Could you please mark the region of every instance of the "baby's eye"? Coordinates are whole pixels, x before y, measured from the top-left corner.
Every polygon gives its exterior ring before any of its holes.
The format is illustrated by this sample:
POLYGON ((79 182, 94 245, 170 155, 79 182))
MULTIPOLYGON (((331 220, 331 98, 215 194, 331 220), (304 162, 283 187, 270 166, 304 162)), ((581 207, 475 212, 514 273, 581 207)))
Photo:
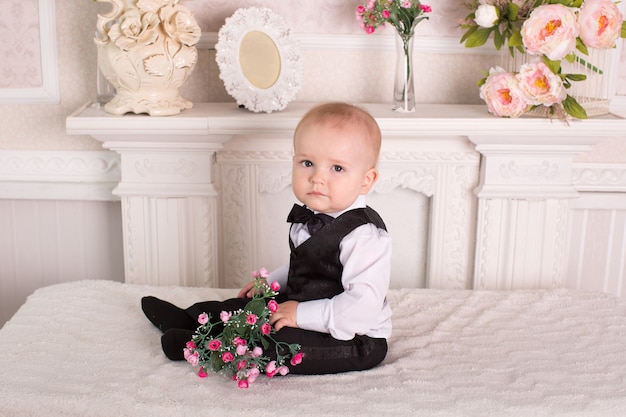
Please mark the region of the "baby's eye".
POLYGON ((338 165, 334 165, 332 168, 333 171, 336 172, 342 172, 344 171, 343 167, 338 165))
POLYGON ((300 162, 303 167, 312 167, 313 165, 313 163, 309 160, 304 160, 300 162))

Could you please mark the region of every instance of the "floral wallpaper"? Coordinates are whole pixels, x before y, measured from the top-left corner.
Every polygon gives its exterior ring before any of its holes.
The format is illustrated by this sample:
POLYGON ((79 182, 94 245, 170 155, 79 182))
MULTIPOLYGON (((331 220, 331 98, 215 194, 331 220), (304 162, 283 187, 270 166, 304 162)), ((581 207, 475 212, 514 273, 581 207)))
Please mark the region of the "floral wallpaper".
POLYGON ((27 88, 40 87, 42 83, 40 56, 38 0, 1 0, 0 5, 0 37, 3 41, 0 45, 0 88, 27 88))
MULTIPOLYGON (((57 54, 61 101, 59 105, 28 105, 0 104, 0 149, 85 150, 101 149, 100 143, 88 136, 74 136, 65 134, 65 118, 87 102, 95 99, 96 69, 96 50, 93 40, 97 11, 105 5, 88 0, 42 0, 54 2, 56 16, 57 54)), ((355 102, 390 102, 395 55, 393 50, 328 50, 316 49, 303 50, 305 65, 302 87, 295 101, 345 100, 355 102)), ((227 18, 239 7, 268 7, 281 15, 296 35, 332 34, 358 36, 386 36, 385 32, 366 35, 357 24, 354 12, 360 0, 262 0, 181 0, 195 15, 204 32, 217 32, 227 18)), ((0 45, 0 89, 36 86, 41 82, 41 68, 39 64, 38 0, 0 0, 0 35, 11 40, 0 45)), ((418 52, 416 67, 417 101, 423 103, 451 103, 480 104, 476 82, 495 57, 461 54, 422 54, 418 52)), ((192 101, 234 101, 226 92, 220 79, 213 50, 200 50, 198 63, 191 77, 182 89, 183 96, 192 101)), ((418 26, 418 36, 459 38, 460 34, 457 23, 466 13, 457 0, 432 1, 433 11, 430 21, 418 26)), ((584 156, 588 159, 617 162, 626 160, 626 146, 616 142, 598 147, 598 152, 584 156)), ((626 96, 626 46, 621 46, 623 51, 617 84, 618 94, 626 96)))

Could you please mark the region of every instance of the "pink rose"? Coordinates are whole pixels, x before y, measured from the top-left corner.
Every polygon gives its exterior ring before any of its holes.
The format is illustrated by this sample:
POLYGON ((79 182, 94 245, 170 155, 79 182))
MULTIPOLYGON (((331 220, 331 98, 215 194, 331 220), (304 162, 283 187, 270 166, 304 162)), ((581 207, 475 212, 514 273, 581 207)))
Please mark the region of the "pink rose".
POLYGON ((199 324, 203 325, 207 323, 209 319, 207 314, 205 313, 203 313, 199 315, 197 320, 199 324))
POLYGON ((499 67, 491 68, 486 81, 480 88, 480 97, 486 102, 489 111, 496 116, 513 117, 519 117, 527 110, 528 106, 524 92, 520 89, 518 81, 513 73, 507 72, 503 69, 499 67))
POLYGON ((208 342, 207 347, 209 350, 214 351, 218 351, 221 346, 221 341, 217 340, 212 340, 208 342))
POLYGON ((248 380, 244 379, 238 381, 238 388, 243 389, 247 389, 249 387, 249 383, 248 380))
POLYGON ((244 369, 247 365, 247 362, 244 360, 240 360, 237 364, 237 369, 240 370, 244 369))
POLYGON ((261 327, 261 332, 265 335, 269 335, 271 331, 271 325, 268 323, 263 323, 263 325, 261 327))
POLYGON ((292 366, 295 366, 301 363, 304 357, 304 354, 300 352, 293 356, 290 362, 292 366))
POLYGON ((277 282, 275 281, 270 284, 270 286, 271 290, 277 292, 280 290, 280 284, 277 282))
POLYGON ((256 358, 262 355, 263 353, 263 349, 259 346, 255 346, 257 347, 254 347, 251 353, 251 356, 254 358, 256 358))
POLYGON ((585 0, 578 14, 578 21, 580 28, 580 37, 586 46, 594 48, 611 48, 615 46, 615 42, 620 35, 622 26, 623 17, 616 4, 609 0, 585 0))
POLYGON ((579 34, 579 29, 574 12, 569 8, 560 4, 547 4, 536 7, 522 26, 521 33, 524 46, 529 54, 538 55, 544 54, 551 60, 561 60, 567 55, 573 52, 576 46, 576 39, 579 34))
POLYGON ((265 371, 265 375, 266 373, 267 377, 272 378, 276 373, 277 372, 276 361, 270 361, 266 366, 265 371))
POLYGON ((279 367, 277 370, 278 373, 283 376, 287 375, 289 373, 289 369, 288 367, 283 365, 284 366, 279 367))
POLYGON ((222 355, 222 361, 226 363, 231 362, 234 360, 234 355, 230 352, 224 352, 222 355))
POLYGON ((245 345, 247 345, 247 341, 239 336, 236 336, 233 340, 233 344, 236 346, 245 345))
POLYGON ((433 11, 432 10, 431 6, 424 4, 420 4, 420 8, 424 13, 428 13, 433 11))
POLYGON ((237 355, 242 356, 248 351, 247 345, 240 345, 236 347, 236 351, 237 355))
POLYGON ((252 383, 253 383, 260 374, 260 372, 258 368, 254 367, 247 371, 247 377, 249 382, 252 383))
POLYGON ((247 324, 252 325, 256 324, 258 317, 254 314, 250 313, 247 317, 246 320, 247 324))
POLYGON ((560 77, 552 72, 543 62, 537 62, 522 65, 519 72, 516 77, 519 83, 519 87, 525 93, 528 104, 549 106, 561 102, 566 98, 567 94, 566 90, 560 77))
POLYGON ((204 367, 201 367, 198 372, 197 376, 201 378, 205 378, 209 375, 204 367))
POLYGON ((191 349, 195 349, 196 347, 195 343, 192 341, 188 341, 186 344, 186 348, 191 349))
POLYGON ((194 366, 198 364, 199 362, 199 353, 196 351, 191 354, 187 355, 186 359, 188 363, 189 363, 194 366))
POLYGON ((273 313, 277 311, 278 309, 278 303, 274 300, 270 300, 268 303, 268 309, 273 313))
POLYGON ((231 319, 232 313, 226 311, 222 311, 220 314, 220 319, 222 322, 226 322, 231 319))
POLYGON ((264 267, 259 270, 259 276, 262 278, 267 278, 269 275, 269 271, 265 268, 264 267))

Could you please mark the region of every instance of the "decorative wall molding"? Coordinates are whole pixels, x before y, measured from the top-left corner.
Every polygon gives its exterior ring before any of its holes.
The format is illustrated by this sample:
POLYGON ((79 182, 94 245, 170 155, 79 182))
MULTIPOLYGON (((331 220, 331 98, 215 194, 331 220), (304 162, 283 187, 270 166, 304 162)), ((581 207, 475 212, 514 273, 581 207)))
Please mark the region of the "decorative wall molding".
POLYGON ((40 35, 41 71, 42 83, 41 87, 31 88, 10 88, 0 89, 0 104, 59 104, 60 98, 57 53, 55 5, 55 0, 38 0, 39 28, 40 35))
POLYGON ((84 200, 113 201, 118 200, 111 192, 120 180, 121 174, 120 160, 118 155, 109 151, 12 151, 0 150, 0 198, 5 199, 84 200))
POLYGON ((590 163, 576 163, 573 168, 573 176, 572 181, 575 187, 579 191, 596 191, 619 192, 626 192, 626 164, 590 163))

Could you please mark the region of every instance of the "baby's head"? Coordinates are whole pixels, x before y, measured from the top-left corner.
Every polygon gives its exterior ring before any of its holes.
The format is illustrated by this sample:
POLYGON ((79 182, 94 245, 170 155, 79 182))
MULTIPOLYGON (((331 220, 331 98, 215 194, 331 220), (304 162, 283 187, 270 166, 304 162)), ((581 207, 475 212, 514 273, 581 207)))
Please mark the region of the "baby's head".
POLYGON ((349 104, 332 102, 319 105, 307 112, 296 128, 294 135, 294 162, 292 174, 292 182, 295 196, 308 207, 321 212, 330 213, 344 210, 352 204, 358 196, 369 192, 378 177, 376 166, 381 146, 381 134, 377 123, 367 111, 349 104))

